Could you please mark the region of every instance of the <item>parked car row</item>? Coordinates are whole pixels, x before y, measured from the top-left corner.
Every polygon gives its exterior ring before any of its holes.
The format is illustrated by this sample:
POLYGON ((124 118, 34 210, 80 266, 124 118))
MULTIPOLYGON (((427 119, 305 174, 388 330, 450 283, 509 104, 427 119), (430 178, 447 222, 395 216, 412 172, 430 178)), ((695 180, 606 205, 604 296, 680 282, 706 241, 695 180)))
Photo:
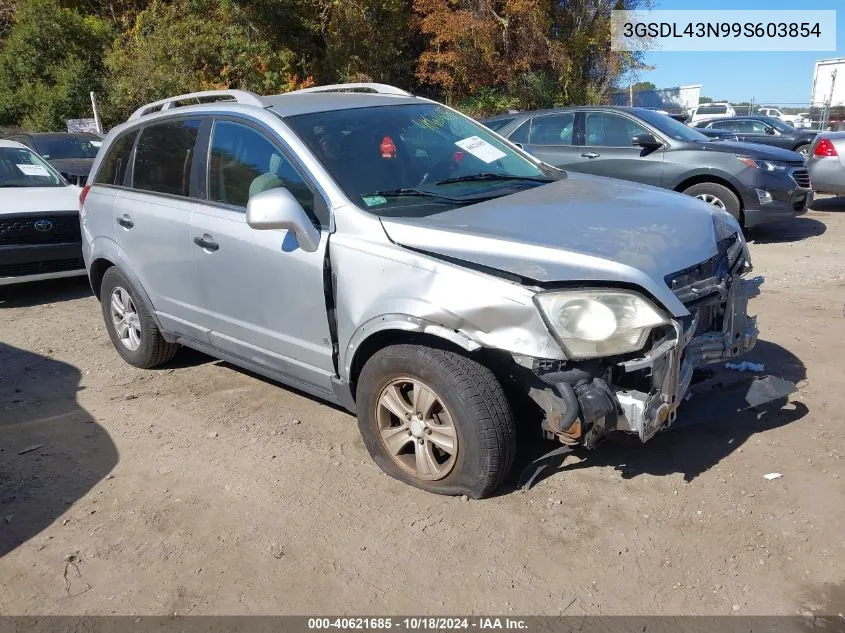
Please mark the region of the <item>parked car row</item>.
POLYGON ((37 153, 46 160, 70 183, 80 186, 84 186, 98 150, 102 143, 102 139, 95 134, 87 133, 26 133, 12 136, 7 140, 19 142, 37 153))
POLYGON ((630 180, 688 194, 729 212, 747 228, 794 217, 805 212, 812 200, 810 180, 804 159, 794 152, 754 143, 740 143, 711 138, 661 113, 641 108, 584 106, 504 115, 483 122, 489 127, 547 163, 563 169, 630 180))

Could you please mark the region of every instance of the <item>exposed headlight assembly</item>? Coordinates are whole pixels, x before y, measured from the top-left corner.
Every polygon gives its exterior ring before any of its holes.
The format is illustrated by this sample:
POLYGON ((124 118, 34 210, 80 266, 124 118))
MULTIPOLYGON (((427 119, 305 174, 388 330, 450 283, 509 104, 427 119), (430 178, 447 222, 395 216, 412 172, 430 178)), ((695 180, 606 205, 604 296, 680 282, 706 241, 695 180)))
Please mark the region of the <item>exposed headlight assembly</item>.
POLYGON ((789 167, 771 161, 761 160, 744 157, 737 157, 741 162, 752 168, 758 168, 766 171, 782 173, 787 171, 789 167))
POLYGON ((569 358, 580 359, 615 355, 638 351, 644 346, 652 329, 669 322, 651 302, 639 295, 626 291, 597 289, 581 291, 562 291, 537 294, 535 300, 550 327, 561 343, 569 358))

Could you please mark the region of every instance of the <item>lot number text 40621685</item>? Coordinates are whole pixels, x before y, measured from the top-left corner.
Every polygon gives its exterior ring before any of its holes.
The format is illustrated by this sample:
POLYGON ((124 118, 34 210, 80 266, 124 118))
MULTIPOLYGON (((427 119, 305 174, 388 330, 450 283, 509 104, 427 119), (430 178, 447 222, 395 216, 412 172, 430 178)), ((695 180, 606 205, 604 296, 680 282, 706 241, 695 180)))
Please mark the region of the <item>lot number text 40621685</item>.
POLYGON ((351 617, 347 618, 308 618, 308 629, 313 630, 343 629, 348 630, 429 630, 434 631, 457 630, 527 630, 527 623, 520 618, 480 617, 469 618, 463 617, 407 617, 401 618, 379 617, 351 617))

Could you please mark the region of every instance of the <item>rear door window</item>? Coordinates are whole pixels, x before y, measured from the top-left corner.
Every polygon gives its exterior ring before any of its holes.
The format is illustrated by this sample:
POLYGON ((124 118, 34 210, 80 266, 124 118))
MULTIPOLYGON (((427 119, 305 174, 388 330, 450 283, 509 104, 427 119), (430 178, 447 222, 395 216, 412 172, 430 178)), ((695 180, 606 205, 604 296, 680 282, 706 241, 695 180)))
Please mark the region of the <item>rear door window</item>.
POLYGON ((92 183, 97 184, 123 185, 127 167, 129 163, 132 151, 137 135, 137 130, 117 138, 113 143, 112 142, 92 183))
POLYGON ((195 145, 201 123, 201 119, 187 119, 153 124, 143 129, 137 145, 133 174, 133 188, 141 190, 186 197, 190 195, 190 185, 195 145))
POLYGON ((533 145, 572 145, 575 119, 575 113, 563 113, 565 114, 552 115, 537 117, 532 122, 529 139, 529 143, 533 145))

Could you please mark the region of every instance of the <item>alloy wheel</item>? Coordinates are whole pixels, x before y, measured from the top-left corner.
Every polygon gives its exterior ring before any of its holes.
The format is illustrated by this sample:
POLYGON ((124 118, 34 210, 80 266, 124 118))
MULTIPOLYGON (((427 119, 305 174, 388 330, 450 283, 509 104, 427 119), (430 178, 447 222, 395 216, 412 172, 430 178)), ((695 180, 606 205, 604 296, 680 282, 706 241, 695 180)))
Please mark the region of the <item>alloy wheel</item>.
POLYGON ((115 331, 120 341, 128 350, 135 351, 139 349, 141 342, 141 330, 140 319, 133 301, 129 293, 123 287, 117 286, 111 291, 109 311, 115 331))
POLYGON ((376 417, 380 438, 389 456, 396 464, 415 478, 430 481, 442 479, 452 471, 458 454, 458 437, 452 417, 440 398, 432 389, 416 378, 403 377, 391 381, 382 391, 376 403, 376 417))
POLYGON ((695 196, 696 198, 701 200, 713 206, 726 211, 726 206, 724 202, 719 198, 711 194, 700 194, 695 196))

